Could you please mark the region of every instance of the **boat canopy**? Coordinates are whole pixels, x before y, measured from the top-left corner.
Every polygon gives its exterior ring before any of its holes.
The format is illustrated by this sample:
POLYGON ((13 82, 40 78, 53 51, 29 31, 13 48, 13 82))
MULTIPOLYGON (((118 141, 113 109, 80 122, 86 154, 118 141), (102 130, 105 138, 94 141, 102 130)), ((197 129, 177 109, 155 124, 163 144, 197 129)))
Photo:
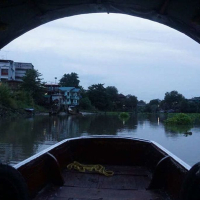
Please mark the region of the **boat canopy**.
POLYGON ((16 38, 20 36, 28 31, 48 22, 61 18, 76 15, 92 13, 117 13, 126 14, 151 20, 166 25, 179 31, 187 35, 199 43, 200 43, 200 0, 174 0, 176 1, 168 0, 66 0, 12 0, 6 1, 0 1, 0 49, 16 38))

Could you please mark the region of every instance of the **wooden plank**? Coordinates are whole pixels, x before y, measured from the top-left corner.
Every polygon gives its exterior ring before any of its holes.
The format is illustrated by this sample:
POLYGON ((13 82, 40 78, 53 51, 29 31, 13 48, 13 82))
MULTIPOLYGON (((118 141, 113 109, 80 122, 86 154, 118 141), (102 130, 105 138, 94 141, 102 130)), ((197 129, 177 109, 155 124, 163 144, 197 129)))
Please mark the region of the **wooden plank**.
POLYGON ((119 175, 115 175, 112 177, 100 177, 99 185, 98 188, 107 189, 129 189, 136 190, 137 188, 137 187, 134 176, 125 176, 119 175))
POLYGON ((125 167, 111 166, 106 169, 114 169, 119 172, 119 173, 112 175, 114 176, 109 177, 103 176, 105 175, 97 174, 96 172, 90 173, 92 172, 83 173, 76 171, 73 170, 72 172, 68 170, 66 170, 64 174, 65 186, 77 187, 86 188, 86 187, 90 188, 94 188, 115 189, 130 189, 134 190, 139 189, 146 189, 150 183, 150 179, 147 175, 146 171, 141 168, 137 167, 138 168, 125 167), (124 168, 125 170, 124 175, 122 172, 124 168), (145 174, 144 176, 142 175, 138 176, 141 174, 145 174), (134 170, 135 173, 133 173, 134 170), (136 172, 140 173, 138 174, 136 172), (137 175, 132 175, 135 174, 137 175))
POLYGON ((76 172, 78 173, 65 173, 65 177, 64 178, 65 182, 64 184, 65 186, 76 187, 93 188, 97 188, 99 180, 99 176, 102 176, 98 174, 91 174, 76 172))
POLYGON ((95 200, 99 199, 106 200, 111 200, 118 199, 123 200, 127 199, 136 200, 162 200, 166 199, 166 197, 160 194, 159 191, 141 190, 119 190, 105 189, 85 188, 65 187, 63 187, 61 191, 60 189, 55 196, 50 199, 55 200, 62 198, 73 200, 77 199, 81 199, 95 200))
POLYGON ((150 181, 151 180, 147 178, 149 177, 140 176, 126 175, 115 175, 111 177, 100 176, 99 179, 99 184, 98 188, 109 189, 122 189, 129 190, 146 189, 148 186, 150 181))
POLYGON ((111 170, 113 169, 118 172, 113 176, 109 177, 93 172, 82 173, 74 170, 65 170, 64 175, 65 183, 63 187, 57 188, 53 187, 43 193, 34 200, 44 200, 42 199, 51 200, 60 200, 64 199, 71 200, 114 200, 118 199, 123 200, 164 200, 169 199, 159 191, 145 190, 149 184, 150 180, 149 171, 142 167, 118 166, 107 166, 106 169, 111 170))
POLYGON ((145 176, 134 176, 136 184, 138 190, 143 189, 147 189, 150 183, 150 178, 145 176))
POLYGON ((151 174, 151 172, 144 167, 138 166, 119 166, 105 165, 106 170, 113 171, 115 175, 116 174, 132 175, 146 176, 150 176, 151 174))

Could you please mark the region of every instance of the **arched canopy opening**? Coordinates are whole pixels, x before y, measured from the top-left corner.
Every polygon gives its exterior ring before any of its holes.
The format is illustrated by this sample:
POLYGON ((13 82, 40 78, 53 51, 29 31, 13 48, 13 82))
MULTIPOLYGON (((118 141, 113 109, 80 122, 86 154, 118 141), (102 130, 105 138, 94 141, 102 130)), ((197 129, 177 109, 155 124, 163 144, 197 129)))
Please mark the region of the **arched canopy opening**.
POLYGON ((98 0, 56 0, 12 0, 8 1, 0 1, 0 49, 16 38, 30 30, 48 22, 61 18, 75 15, 91 13, 101 13, 105 12, 110 13, 117 13, 126 14, 143 18, 158 22, 173 28, 187 35, 199 43, 200 43, 200 0, 178 0, 174 1, 170 0, 98 0))

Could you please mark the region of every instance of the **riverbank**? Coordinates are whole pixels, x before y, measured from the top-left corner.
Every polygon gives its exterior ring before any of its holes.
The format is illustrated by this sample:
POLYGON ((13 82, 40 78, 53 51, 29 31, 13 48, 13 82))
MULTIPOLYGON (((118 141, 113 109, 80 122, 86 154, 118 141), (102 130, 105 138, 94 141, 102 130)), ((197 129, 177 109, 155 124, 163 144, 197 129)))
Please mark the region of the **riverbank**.
POLYGON ((26 108, 20 108, 14 109, 16 108, 11 108, 0 105, 0 119, 9 118, 26 117, 27 117, 34 114, 39 115, 43 113, 48 113, 46 109, 40 106, 35 106, 34 111, 33 113, 28 112, 24 109, 26 108))
POLYGON ((25 113, 24 109, 17 109, 9 108, 2 106, 0 106, 0 118, 16 117, 21 116, 25 116, 26 112, 25 113))

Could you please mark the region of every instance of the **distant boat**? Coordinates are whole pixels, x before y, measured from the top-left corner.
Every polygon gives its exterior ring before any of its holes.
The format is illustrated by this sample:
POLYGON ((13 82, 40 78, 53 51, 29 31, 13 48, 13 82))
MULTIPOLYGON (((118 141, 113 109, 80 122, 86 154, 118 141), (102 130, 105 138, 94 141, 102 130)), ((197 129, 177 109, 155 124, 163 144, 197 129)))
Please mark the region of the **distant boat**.
POLYGON ((29 113, 32 114, 34 114, 35 110, 32 108, 25 108, 24 110, 29 113))
POLYGON ((200 180, 199 176, 200 166, 199 162, 192 168, 168 151, 155 142, 137 139, 107 136, 97 136, 95 137, 83 137, 64 140, 14 166, 14 168, 4 165, 0 165, 0 199, 5 199, 26 200, 30 198, 36 200, 49 199, 68 199, 95 200, 99 199, 112 200, 194 200, 200 200, 200 180))
POLYGON ((67 111, 69 115, 82 115, 82 112, 81 114, 77 108, 75 111, 75 107, 69 106, 67 111))

